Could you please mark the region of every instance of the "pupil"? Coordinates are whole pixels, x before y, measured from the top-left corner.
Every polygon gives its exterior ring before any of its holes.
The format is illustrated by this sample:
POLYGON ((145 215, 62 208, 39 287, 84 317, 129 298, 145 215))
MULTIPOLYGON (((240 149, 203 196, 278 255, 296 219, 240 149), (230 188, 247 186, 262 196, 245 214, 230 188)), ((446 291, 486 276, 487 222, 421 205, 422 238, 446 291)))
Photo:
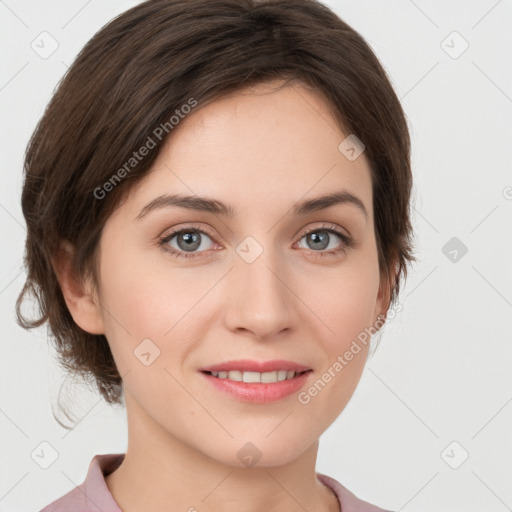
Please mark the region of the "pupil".
POLYGON ((315 232, 308 235, 309 240, 313 242, 313 245, 318 244, 319 242, 320 246, 313 246, 313 248, 320 249, 324 249, 327 247, 328 243, 328 233, 324 231, 317 231, 319 232, 315 232))
POLYGON ((200 244, 200 235, 196 232, 186 232, 178 235, 178 244, 182 250, 193 250, 198 248, 200 244), (183 240, 186 242, 184 246, 182 246, 181 241, 183 240))

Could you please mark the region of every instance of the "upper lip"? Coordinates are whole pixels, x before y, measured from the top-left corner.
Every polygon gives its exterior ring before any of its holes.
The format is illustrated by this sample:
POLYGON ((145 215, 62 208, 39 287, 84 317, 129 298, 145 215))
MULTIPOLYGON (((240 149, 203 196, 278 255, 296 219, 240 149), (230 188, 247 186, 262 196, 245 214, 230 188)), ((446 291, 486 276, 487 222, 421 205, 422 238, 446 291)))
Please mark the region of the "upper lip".
POLYGON ((262 362, 244 359, 245 360, 233 360, 201 368, 200 371, 216 372, 223 371, 232 371, 234 370, 259 372, 261 373, 282 370, 299 372, 303 372, 312 369, 308 367, 292 361, 282 360, 262 361, 262 362))

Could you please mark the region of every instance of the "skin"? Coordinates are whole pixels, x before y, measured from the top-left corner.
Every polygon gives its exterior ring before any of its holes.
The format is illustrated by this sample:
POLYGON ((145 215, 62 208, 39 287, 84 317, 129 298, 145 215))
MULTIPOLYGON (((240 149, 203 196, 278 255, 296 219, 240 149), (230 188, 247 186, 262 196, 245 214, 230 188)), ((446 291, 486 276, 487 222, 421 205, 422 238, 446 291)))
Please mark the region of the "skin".
MULTIPOLYGON (((106 336, 123 380, 129 439, 124 462, 106 478, 107 485, 124 512, 181 510, 254 512, 267 511, 340 511, 337 498, 316 478, 315 466, 320 436, 341 413, 356 389, 367 358, 367 346, 306 405, 299 403, 295 393, 274 403, 254 404, 239 401, 213 388, 197 369, 231 359, 290 360, 312 367, 305 390, 348 349, 358 335, 389 307, 388 284, 380 279, 373 219, 370 170, 364 154, 350 162, 337 148, 346 135, 336 124, 320 95, 298 84, 276 88, 282 81, 245 89, 192 112, 174 130, 149 174, 135 186, 105 224, 100 242, 100 291, 87 281, 76 280, 69 273, 69 256, 74 249, 64 242, 55 266, 72 317, 85 331, 106 336), (239 212, 233 219, 169 206, 134 220, 144 205, 164 192, 202 195, 233 205, 239 212), (156 243, 174 228, 190 227, 211 229, 213 235, 204 235, 194 258, 174 257, 156 243), (346 188, 364 202, 368 219, 352 204, 340 204, 301 217, 290 214, 294 203, 346 188), (319 249, 302 233, 312 227, 322 231, 322 223, 334 224, 342 234, 350 234, 355 243, 334 256, 317 254, 343 246, 343 241, 331 233, 328 249, 319 249), (160 349, 160 356, 147 367, 133 354, 135 348, 147 337, 160 349), (249 235, 263 248, 263 253, 249 265, 235 249, 249 235), (247 442, 253 443, 263 455, 255 466, 247 468, 236 455, 247 442)), ((186 253, 176 237, 166 245, 186 253)))

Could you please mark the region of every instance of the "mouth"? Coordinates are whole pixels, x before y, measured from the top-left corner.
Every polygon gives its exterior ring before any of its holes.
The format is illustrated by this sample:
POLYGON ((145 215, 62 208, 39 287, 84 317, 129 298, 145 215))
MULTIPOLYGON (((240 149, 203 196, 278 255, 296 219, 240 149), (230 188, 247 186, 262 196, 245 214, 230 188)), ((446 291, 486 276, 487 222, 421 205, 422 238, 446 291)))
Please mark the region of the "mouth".
POLYGON ((311 367, 292 361, 283 359, 275 360, 260 361, 248 359, 240 359, 236 360, 232 360, 199 368, 200 371, 213 373, 228 372, 235 371, 253 373, 261 373, 283 372, 281 371, 300 373, 306 371, 311 370, 311 367))
POLYGON ((293 371, 281 370, 266 372, 242 371, 238 370, 224 371, 203 371, 201 372, 221 380, 225 379, 238 382, 251 383, 255 384, 259 383, 268 384, 295 379, 307 373, 313 372, 310 368, 309 370, 298 372, 293 371))
POLYGON ((255 404, 266 404, 284 399, 300 391, 308 382, 313 371, 311 368, 303 371, 283 370, 276 370, 262 373, 253 371, 228 370, 200 370, 207 382, 215 389, 239 401, 255 404))

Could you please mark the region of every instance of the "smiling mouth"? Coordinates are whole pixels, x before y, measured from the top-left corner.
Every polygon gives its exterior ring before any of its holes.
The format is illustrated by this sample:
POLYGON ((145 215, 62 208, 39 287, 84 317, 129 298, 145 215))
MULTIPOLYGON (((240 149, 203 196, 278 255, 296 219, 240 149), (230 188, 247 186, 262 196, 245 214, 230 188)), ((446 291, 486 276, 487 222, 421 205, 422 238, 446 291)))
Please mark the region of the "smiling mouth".
POLYGON ((301 372, 298 372, 281 370, 269 372, 263 372, 241 371, 237 370, 213 372, 209 371, 202 371, 206 374, 222 380, 223 379, 247 383, 260 383, 264 384, 280 382, 296 378, 306 373, 312 372, 312 369, 301 372))

